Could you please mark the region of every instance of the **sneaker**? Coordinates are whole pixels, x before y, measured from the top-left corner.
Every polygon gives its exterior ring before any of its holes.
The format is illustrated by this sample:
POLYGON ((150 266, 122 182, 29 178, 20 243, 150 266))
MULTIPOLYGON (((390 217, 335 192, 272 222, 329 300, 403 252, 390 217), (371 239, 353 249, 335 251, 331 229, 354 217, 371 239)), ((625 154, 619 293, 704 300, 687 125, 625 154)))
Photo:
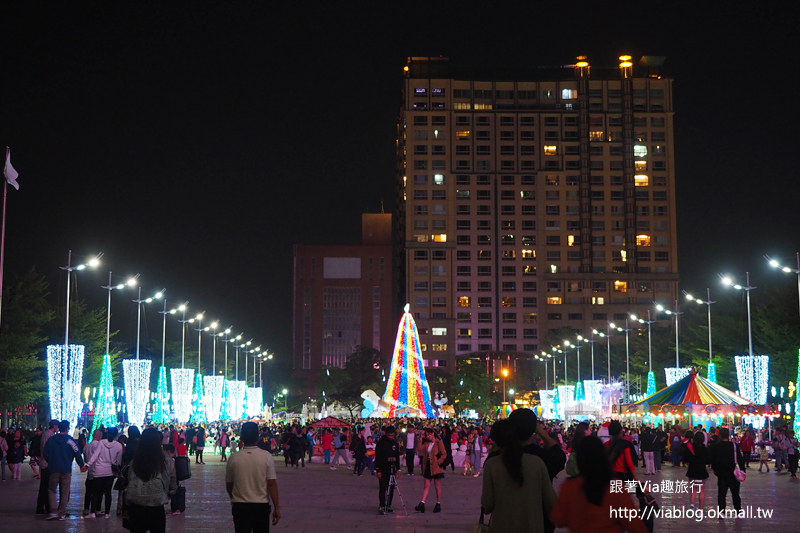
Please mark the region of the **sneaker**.
POLYGON ((415 511, 420 513, 424 513, 425 511, 425 506, 424 502, 420 502, 415 508, 415 511))
POLYGON ((384 514, 385 516, 386 512, 383 508, 379 508, 378 514, 383 516, 384 514))
POLYGON ((386 511, 389 513, 393 513, 393 508, 390 506, 386 508, 386 511))
POLYGON ((105 514, 104 518, 107 520, 110 519, 110 515, 109 514, 105 514))
POLYGON ((58 520, 61 521, 65 521, 66 519, 66 515, 62 515, 58 517, 58 520))
POLYGON ((59 515, 56 513, 50 513, 47 517, 46 519, 49 520, 54 520, 59 519, 59 515))
POLYGON ((91 513, 85 517, 88 518, 92 519, 96 518, 96 514, 94 513, 91 513))
POLYGON ((329 468, 332 470, 337 470, 337 468, 333 466, 329 468))
POLYGON ((433 510, 434 513, 438 513, 441 512, 441 506, 439 502, 438 501, 433 510))

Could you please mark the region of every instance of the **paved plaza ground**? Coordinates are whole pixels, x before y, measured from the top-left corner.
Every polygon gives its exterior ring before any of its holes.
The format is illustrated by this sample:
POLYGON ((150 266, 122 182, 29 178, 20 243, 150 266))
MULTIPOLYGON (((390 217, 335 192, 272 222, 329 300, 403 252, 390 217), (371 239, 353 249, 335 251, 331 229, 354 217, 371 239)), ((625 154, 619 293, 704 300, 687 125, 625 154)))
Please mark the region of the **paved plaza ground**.
MULTIPOLYGON (((277 458, 278 481, 283 517, 270 531, 305 532, 411 532, 472 531, 472 525, 477 522, 482 478, 464 477, 449 470, 443 483, 443 513, 432 514, 436 494, 431 489, 425 514, 414 513, 413 507, 419 502, 423 481, 421 476, 399 476, 399 485, 409 515, 404 512, 399 497, 395 496, 394 515, 378 516, 377 480, 366 472, 363 477, 356 477, 342 465, 335 471, 316 463, 297 470, 285 468, 282 458, 277 458)), ((744 506, 760 507, 774 512, 772 519, 756 518, 696 521, 691 519, 656 519, 655 532, 698 532, 702 531, 761 532, 780 527, 779 531, 797 531, 800 481, 790 480, 788 474, 760 473, 751 467, 741 491, 744 506)), ((81 518, 85 475, 74 471, 69 509, 71 516, 64 522, 49 522, 34 514, 38 480, 30 480, 30 470, 26 463, 24 471, 26 479, 20 482, 0 482, 0 521, 3 531, 18 533, 38 533, 65 531, 71 533, 124 531, 118 518, 89 520, 81 518)), ((167 517, 167 531, 215 532, 232 531, 229 501, 224 486, 224 464, 211 454, 207 454, 207 465, 193 467, 193 477, 184 483, 187 489, 187 511, 185 515, 167 517)), ((665 466, 661 474, 645 477, 639 468, 640 479, 654 482, 684 480, 685 469, 665 466)), ((663 507, 688 505, 688 494, 664 494, 657 497, 663 507)), ((709 481, 706 506, 716 505, 716 478, 712 475, 709 481)), ((556 490, 565 476, 562 472, 556 482, 556 490)))

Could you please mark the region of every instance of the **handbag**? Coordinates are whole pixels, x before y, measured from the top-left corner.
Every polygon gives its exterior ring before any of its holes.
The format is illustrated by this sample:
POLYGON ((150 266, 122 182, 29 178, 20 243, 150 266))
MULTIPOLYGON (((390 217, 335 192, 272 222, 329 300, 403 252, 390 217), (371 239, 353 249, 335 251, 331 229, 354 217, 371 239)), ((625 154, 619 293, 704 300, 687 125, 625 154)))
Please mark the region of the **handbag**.
POLYGON ((734 470, 733 474, 736 480, 741 483, 746 480, 746 474, 744 471, 740 470, 737 462, 736 445, 737 444, 733 443, 734 459, 734 470))
POLYGON ((490 526, 484 523, 484 511, 481 506, 480 516, 478 524, 473 525, 472 533, 490 533, 490 526))

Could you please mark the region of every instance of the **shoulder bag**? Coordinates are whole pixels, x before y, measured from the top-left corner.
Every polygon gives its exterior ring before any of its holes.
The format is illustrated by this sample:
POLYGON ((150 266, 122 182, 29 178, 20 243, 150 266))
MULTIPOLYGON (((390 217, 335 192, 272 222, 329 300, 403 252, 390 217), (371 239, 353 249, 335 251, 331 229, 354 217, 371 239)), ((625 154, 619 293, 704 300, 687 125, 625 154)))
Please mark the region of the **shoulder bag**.
POLYGON ((737 444, 733 443, 734 463, 734 470, 733 474, 736 480, 741 483, 746 480, 746 473, 739 469, 737 460, 736 445, 737 444))
POLYGON ((472 533, 490 533, 490 527, 488 524, 484 524, 484 511, 481 506, 480 516, 478 524, 473 525, 472 533))

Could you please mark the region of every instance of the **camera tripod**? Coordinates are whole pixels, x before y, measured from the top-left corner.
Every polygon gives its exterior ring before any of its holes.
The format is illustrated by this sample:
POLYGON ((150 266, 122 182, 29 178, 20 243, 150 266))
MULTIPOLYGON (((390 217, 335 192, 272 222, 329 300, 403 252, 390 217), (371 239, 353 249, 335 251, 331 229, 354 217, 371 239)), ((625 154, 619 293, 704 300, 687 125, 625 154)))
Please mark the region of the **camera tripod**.
POLYGON ((390 507, 393 494, 394 490, 396 490, 406 515, 408 516, 408 512, 406 507, 401 493, 397 481, 396 474, 393 470, 389 477, 385 497, 383 511, 384 517, 387 513, 387 509, 390 507))

